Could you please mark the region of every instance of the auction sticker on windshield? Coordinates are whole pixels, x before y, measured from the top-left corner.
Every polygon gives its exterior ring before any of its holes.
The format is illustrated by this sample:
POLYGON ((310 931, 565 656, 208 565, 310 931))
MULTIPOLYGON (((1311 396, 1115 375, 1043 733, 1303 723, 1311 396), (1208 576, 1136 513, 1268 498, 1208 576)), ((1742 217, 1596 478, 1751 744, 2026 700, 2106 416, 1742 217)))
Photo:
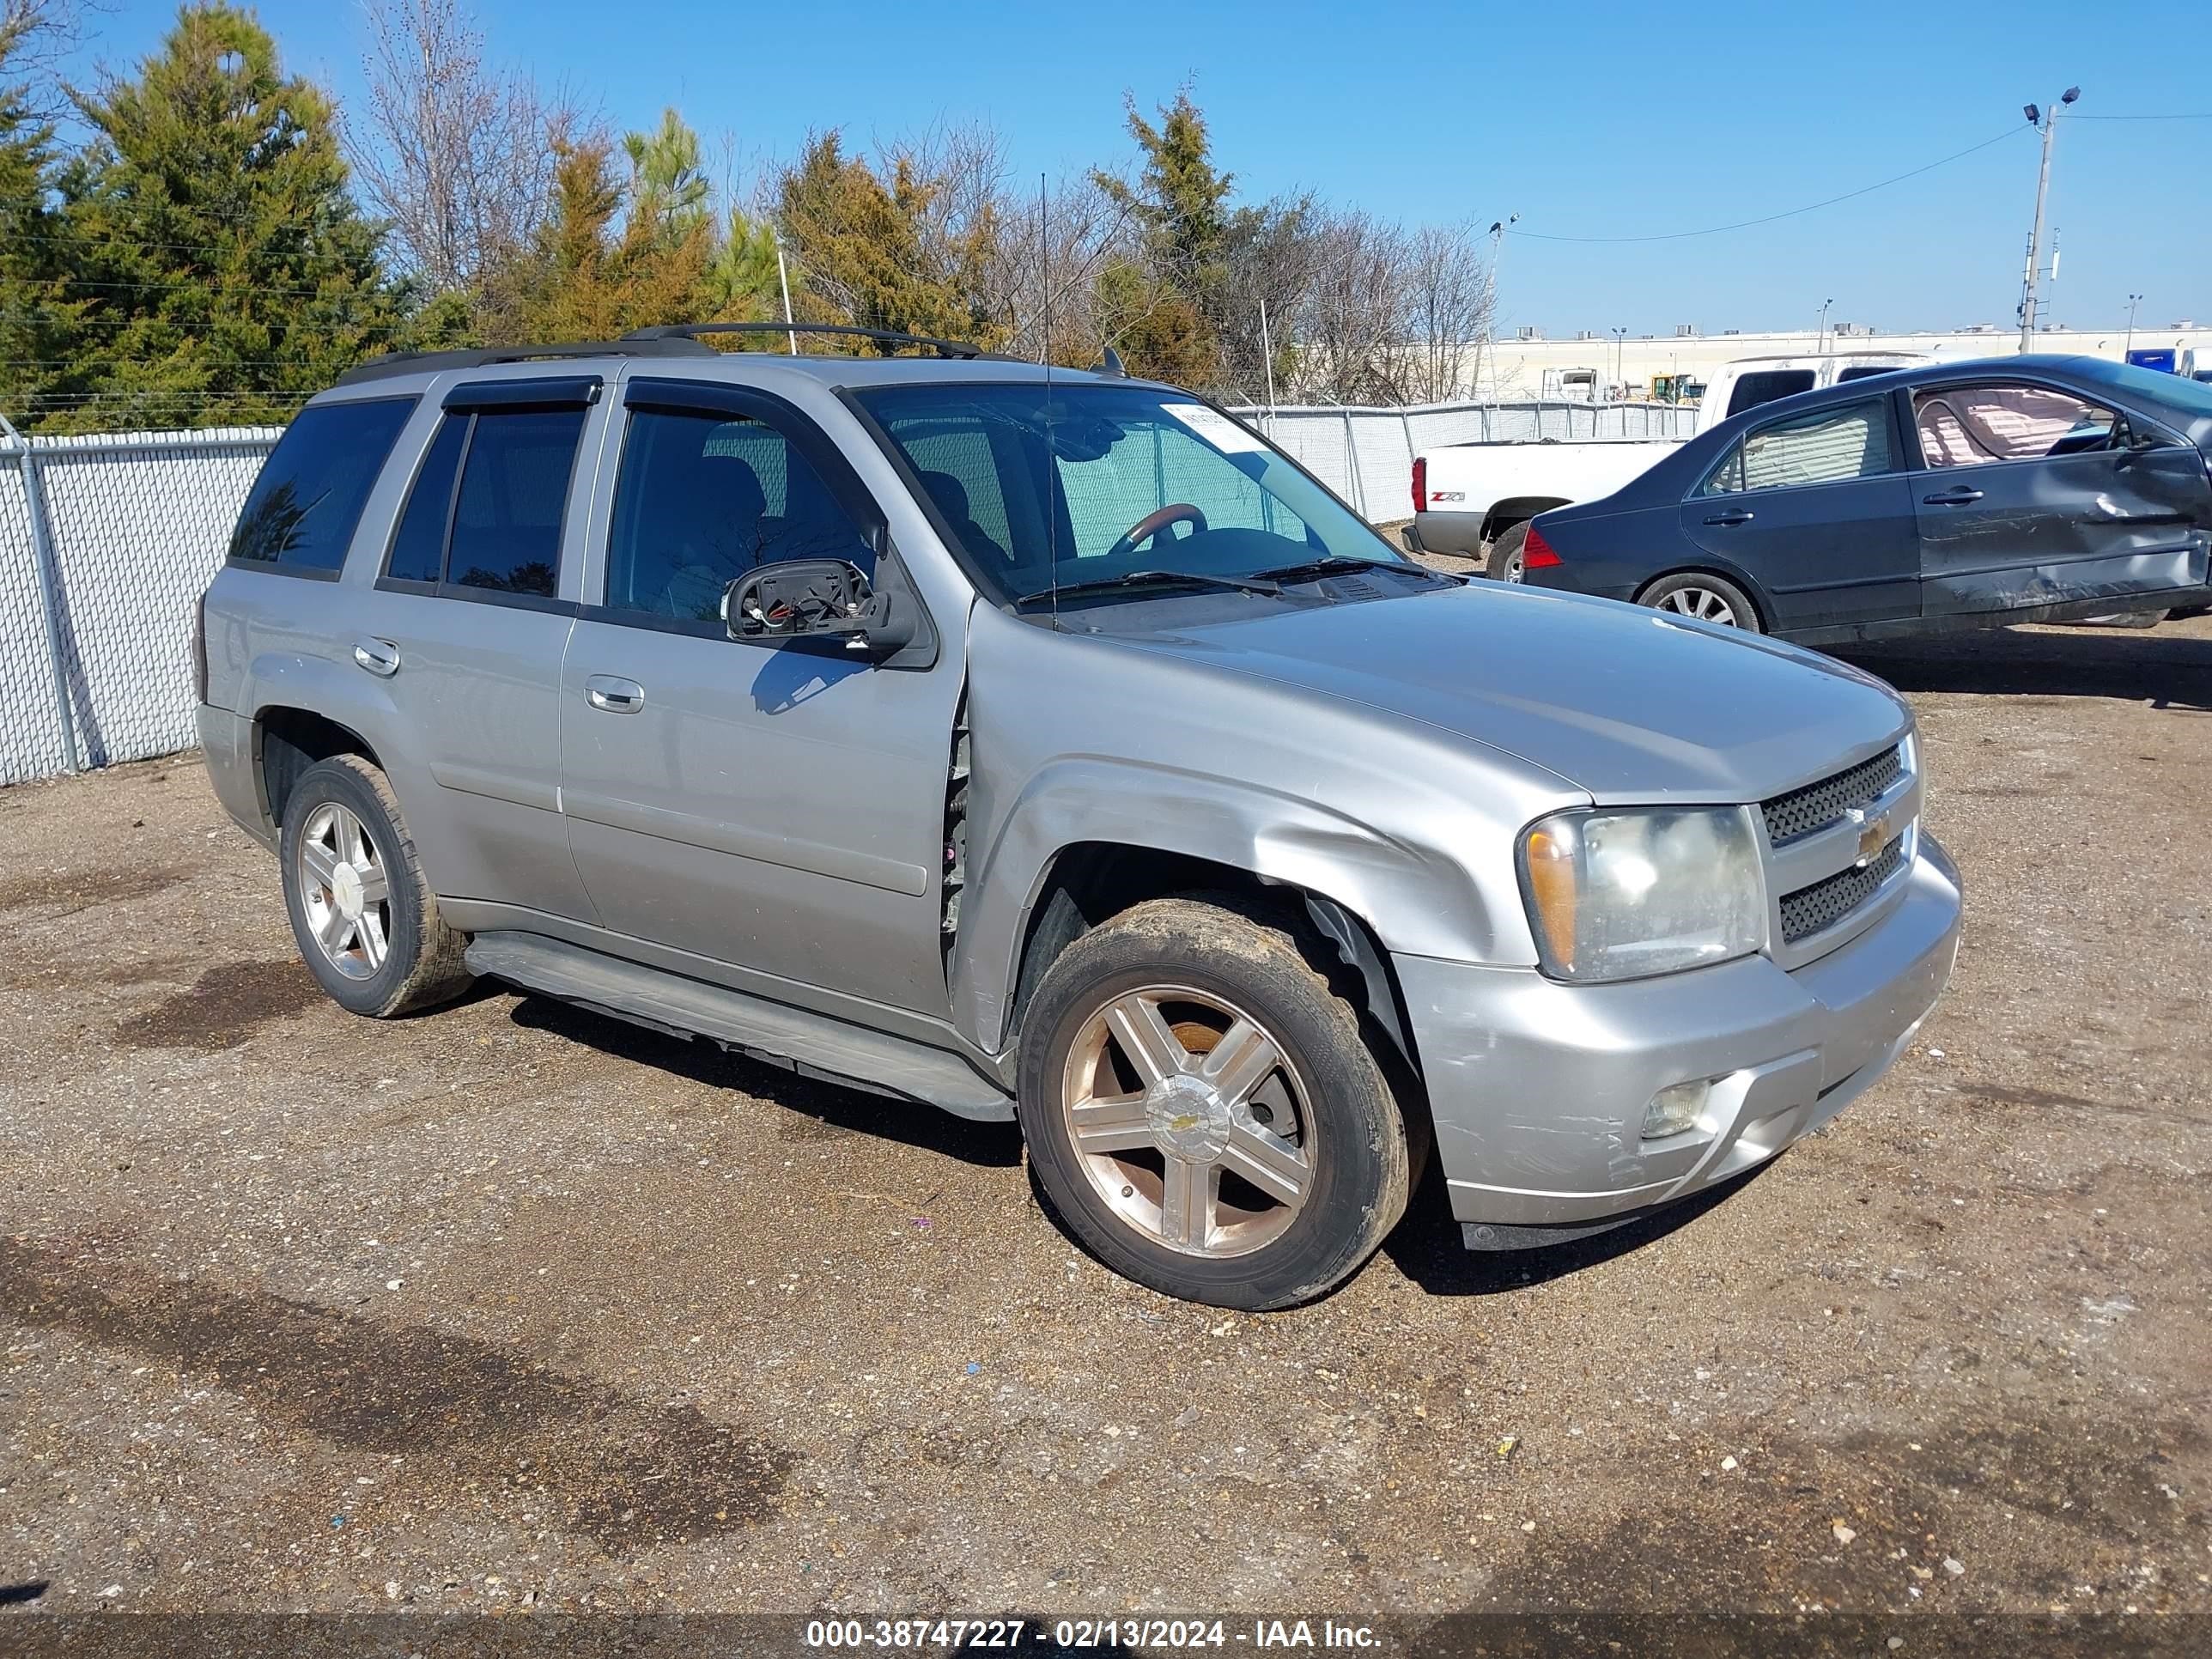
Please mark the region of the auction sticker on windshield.
POLYGON ((1261 452, 1266 447, 1261 439, 1224 414, 1201 404, 1177 402, 1164 402, 1159 407, 1220 452, 1226 453, 1261 452))

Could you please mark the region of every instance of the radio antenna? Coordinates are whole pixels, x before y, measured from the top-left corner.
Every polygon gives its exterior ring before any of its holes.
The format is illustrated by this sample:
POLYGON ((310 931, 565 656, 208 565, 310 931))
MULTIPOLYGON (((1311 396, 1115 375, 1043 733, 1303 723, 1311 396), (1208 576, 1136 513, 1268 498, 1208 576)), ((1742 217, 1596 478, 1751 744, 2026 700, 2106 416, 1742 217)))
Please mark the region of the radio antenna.
POLYGON ((1050 264, 1048 190, 1045 173, 1039 172, 1040 231, 1040 280, 1043 293, 1040 360, 1043 372, 1044 462, 1047 481, 1048 546, 1052 627, 1058 630, 1056 531, 1059 506, 1059 483, 1053 434, 1052 370, 1050 354, 1053 299, 1050 264))

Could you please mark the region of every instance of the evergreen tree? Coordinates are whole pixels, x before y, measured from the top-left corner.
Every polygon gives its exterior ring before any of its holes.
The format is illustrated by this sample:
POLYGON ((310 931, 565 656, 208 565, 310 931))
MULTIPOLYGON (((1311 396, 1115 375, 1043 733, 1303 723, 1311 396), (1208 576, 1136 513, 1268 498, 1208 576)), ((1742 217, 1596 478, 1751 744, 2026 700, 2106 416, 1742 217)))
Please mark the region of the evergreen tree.
POLYGON ((665 108, 660 127, 652 133, 631 132, 623 141, 631 165, 630 212, 638 228, 665 246, 676 246, 707 228, 711 218, 709 181, 701 167, 701 146, 696 134, 683 121, 675 107, 665 108))
POLYGON ((1185 87, 1161 111, 1157 126, 1139 113, 1133 97, 1126 102, 1127 127, 1144 157, 1139 182, 1136 187, 1101 170, 1093 180, 1139 226, 1146 271, 1109 265, 1101 272, 1097 289, 1102 323, 1134 373, 1208 388, 1220 380, 1219 317, 1230 274, 1227 261, 1233 176, 1213 167, 1205 118, 1185 87))
POLYGON ((379 228, 361 218, 349 195, 329 100, 309 82, 282 73, 274 41, 249 14, 212 0, 184 7, 161 51, 136 76, 70 94, 94 142, 64 173, 64 214, 84 256, 76 293, 84 301, 83 342, 71 381, 99 400, 73 419, 80 425, 180 425, 286 418, 297 404, 362 358, 401 342, 404 299, 384 271, 379 228))
POLYGON ((82 307, 70 300, 66 283, 73 259, 70 227, 52 207, 57 160, 52 125, 39 110, 28 78, 15 79, 36 46, 42 15, 35 8, 0 9, 0 412, 21 427, 50 417, 65 395, 67 367, 76 349, 76 317, 82 307))

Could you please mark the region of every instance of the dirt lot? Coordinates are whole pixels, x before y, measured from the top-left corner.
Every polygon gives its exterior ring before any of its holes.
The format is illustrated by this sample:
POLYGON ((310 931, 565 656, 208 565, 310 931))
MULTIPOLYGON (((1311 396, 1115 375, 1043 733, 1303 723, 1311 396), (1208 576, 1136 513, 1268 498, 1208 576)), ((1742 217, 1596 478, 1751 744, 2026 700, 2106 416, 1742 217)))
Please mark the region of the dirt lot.
POLYGON ((2212 621, 2141 633, 2043 629, 1865 655, 1919 708, 1934 786, 1929 817, 1966 874, 1970 917, 1956 981, 1910 1057, 1831 1129, 1702 1213, 1566 1251, 1515 1259, 1465 1255, 1431 1194, 1369 1270, 1324 1304, 1279 1316, 1230 1317, 1169 1302, 1113 1279, 1072 1248, 1034 1205, 1013 1133, 897 1106, 502 991, 394 1025, 352 1019, 322 998, 295 957, 271 862, 224 820, 190 758, 0 793, 0 1577, 35 1608, 959 1610, 1804 1609, 2189 1613, 2212 1610, 2212 621))

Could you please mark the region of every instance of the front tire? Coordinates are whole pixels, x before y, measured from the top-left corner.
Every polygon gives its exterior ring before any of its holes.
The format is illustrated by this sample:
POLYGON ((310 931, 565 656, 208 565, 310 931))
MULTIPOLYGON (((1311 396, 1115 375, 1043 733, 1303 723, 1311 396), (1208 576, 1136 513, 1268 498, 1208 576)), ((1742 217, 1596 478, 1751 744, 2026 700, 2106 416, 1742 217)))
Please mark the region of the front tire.
POLYGON ((1750 633, 1765 632, 1756 605, 1743 589, 1725 579, 1703 572, 1681 572, 1659 579, 1638 595, 1636 603, 1666 612, 1737 628, 1750 633))
POLYGON ((1165 1295, 1252 1311, 1292 1306, 1329 1291, 1364 1265, 1405 1211, 1410 1183, 1409 1140, 1395 1095, 1362 1034, 1357 1008, 1332 990, 1322 968, 1332 957, 1286 921, 1229 895, 1207 895, 1142 903, 1075 940, 1052 964, 1024 1017, 1017 1109, 1039 1183, 1066 1227, 1108 1267, 1165 1295))
POLYGON ((360 757, 341 754, 313 764, 301 775, 286 801, 279 851, 287 909, 303 960, 328 994, 351 1012, 383 1019, 450 999, 474 979, 462 962, 466 939, 443 922, 385 774, 360 757))

